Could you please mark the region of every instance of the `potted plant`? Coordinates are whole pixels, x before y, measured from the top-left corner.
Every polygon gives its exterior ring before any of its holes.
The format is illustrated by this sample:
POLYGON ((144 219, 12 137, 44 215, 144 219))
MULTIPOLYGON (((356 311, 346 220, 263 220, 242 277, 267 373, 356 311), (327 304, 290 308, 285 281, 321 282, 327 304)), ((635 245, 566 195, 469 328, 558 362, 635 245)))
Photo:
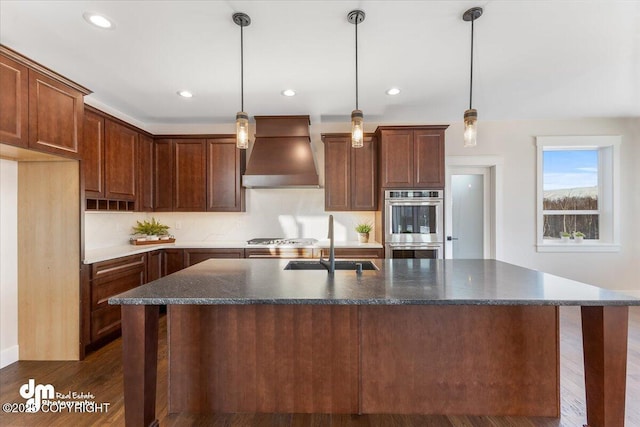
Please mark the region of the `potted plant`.
POLYGON ((575 231, 573 235, 575 243, 582 243, 585 236, 585 234, 579 231, 575 231))
POLYGON ((355 229, 358 234, 358 239, 359 243, 367 243, 369 239, 369 234, 372 229, 372 225, 369 223, 360 223, 356 225, 355 229))
POLYGON ((568 243, 570 239, 571 235, 570 233, 566 232, 560 232, 561 242, 566 243, 568 243))
POLYGON ((169 234, 168 233, 169 226, 163 224, 152 218, 151 221, 143 220, 142 222, 136 221, 136 226, 132 227, 134 234, 141 235, 145 235, 147 240, 159 240, 161 236, 165 236, 169 234))

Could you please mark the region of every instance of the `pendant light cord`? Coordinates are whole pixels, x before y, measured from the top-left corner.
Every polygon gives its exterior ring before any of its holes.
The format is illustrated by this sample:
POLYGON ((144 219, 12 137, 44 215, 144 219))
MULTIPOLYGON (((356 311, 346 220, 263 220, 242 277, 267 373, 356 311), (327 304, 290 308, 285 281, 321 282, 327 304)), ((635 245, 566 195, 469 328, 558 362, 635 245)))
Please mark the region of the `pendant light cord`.
POLYGON ((241 31, 241 111, 245 112, 244 111, 244 103, 243 88, 244 76, 243 67, 244 69, 243 60, 243 25, 240 25, 241 31))
POLYGON ((471 51, 470 70, 470 86, 469 105, 469 109, 472 109, 472 98, 473 76, 473 48, 474 42, 473 44, 474 36, 474 24, 475 18, 471 18, 471 48, 470 53, 471 51))
POLYGON ((355 23, 355 54, 356 52, 355 59, 356 83, 356 110, 358 110, 358 56, 358 30, 357 32, 358 22, 359 16, 356 16, 355 23))

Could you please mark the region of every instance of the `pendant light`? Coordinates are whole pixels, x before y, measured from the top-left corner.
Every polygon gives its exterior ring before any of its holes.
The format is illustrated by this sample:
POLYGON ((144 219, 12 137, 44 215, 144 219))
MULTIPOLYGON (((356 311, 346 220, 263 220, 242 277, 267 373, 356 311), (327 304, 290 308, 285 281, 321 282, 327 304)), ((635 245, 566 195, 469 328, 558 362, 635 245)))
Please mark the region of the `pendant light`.
POLYGON ((463 15, 463 21, 471 21, 471 36, 470 83, 469 108, 464 113, 464 147, 475 147, 477 144, 476 140, 477 132, 477 110, 472 108, 473 67, 473 48, 474 26, 474 21, 482 16, 483 10, 481 7, 475 7, 466 11, 463 15))
POLYGON ((356 100, 356 108, 352 111, 351 116, 352 135, 351 138, 353 148, 359 148, 363 147, 364 129, 363 118, 363 114, 361 110, 359 110, 358 99, 358 24, 363 22, 365 18, 365 13, 361 10, 354 10, 349 12, 347 17, 349 22, 355 25, 355 52, 356 100))
POLYGON ((236 146, 240 149, 247 149, 249 140, 249 119, 248 115, 244 110, 244 96, 243 92, 244 84, 243 50, 243 28, 250 25, 251 21, 250 17, 244 13, 235 13, 233 16, 233 21, 240 27, 241 43, 241 111, 236 114, 236 146))

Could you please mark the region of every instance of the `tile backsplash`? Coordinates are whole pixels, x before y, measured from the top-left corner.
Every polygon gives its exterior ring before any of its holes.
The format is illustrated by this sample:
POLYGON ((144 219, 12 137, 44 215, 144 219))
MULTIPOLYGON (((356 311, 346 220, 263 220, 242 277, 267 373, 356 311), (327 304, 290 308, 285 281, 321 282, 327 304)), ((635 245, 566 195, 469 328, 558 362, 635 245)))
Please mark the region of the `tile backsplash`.
POLYGON ((247 240, 257 237, 315 238, 320 240, 327 238, 328 214, 334 214, 335 240, 357 240, 357 234, 354 229, 356 224, 363 221, 374 223, 374 212, 324 212, 324 189, 319 189, 248 189, 246 195, 246 212, 236 213, 201 212, 189 213, 173 212, 125 213, 91 212, 85 214, 85 249, 88 250, 127 244, 132 227, 136 221, 153 217, 169 226, 172 234, 180 241, 230 241, 247 240))

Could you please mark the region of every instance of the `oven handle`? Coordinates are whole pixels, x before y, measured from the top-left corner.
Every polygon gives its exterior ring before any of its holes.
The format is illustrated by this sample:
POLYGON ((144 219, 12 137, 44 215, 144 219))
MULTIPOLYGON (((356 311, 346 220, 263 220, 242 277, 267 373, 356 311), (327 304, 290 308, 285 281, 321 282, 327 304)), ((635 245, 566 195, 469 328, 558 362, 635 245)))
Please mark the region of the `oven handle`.
POLYGON ((433 244, 421 244, 411 245, 403 244, 399 245, 393 244, 389 244, 390 249, 393 250, 397 249, 402 250, 421 250, 442 249, 443 246, 442 243, 435 243, 433 244))
POLYGON ((390 206, 435 206, 442 205, 443 201, 442 200, 432 201, 401 201, 396 200, 392 201, 387 201, 387 205, 390 206))

